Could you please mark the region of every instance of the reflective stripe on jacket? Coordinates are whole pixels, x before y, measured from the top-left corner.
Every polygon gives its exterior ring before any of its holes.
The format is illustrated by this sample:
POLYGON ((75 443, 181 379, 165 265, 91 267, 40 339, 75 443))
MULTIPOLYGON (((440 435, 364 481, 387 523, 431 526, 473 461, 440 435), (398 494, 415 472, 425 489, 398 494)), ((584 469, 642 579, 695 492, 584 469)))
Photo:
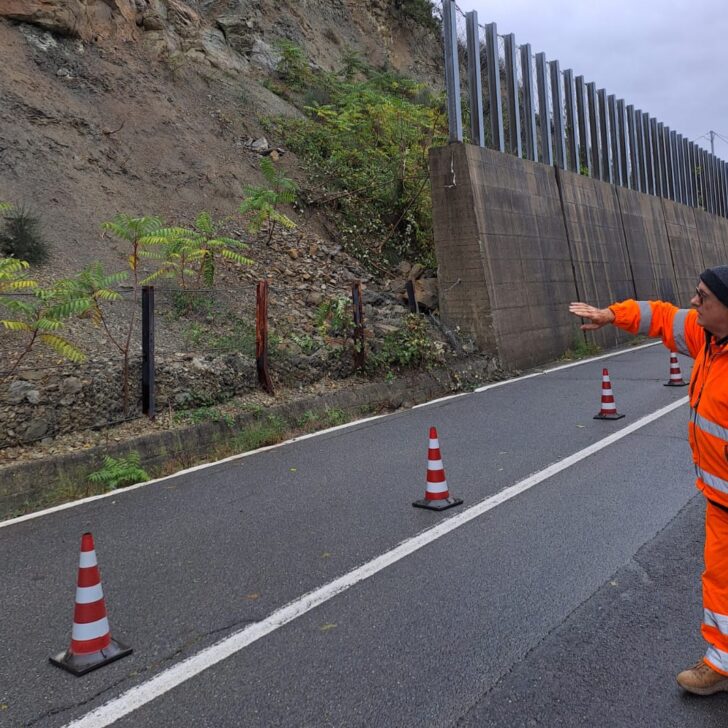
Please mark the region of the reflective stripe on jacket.
POLYGON ((689 389, 691 412, 688 434, 697 476, 696 485, 713 502, 728 508, 728 344, 718 345, 697 322, 697 311, 693 309, 680 309, 669 303, 658 301, 641 301, 628 300, 609 306, 615 315, 614 325, 631 333, 660 338, 668 349, 692 357, 694 361, 689 389))

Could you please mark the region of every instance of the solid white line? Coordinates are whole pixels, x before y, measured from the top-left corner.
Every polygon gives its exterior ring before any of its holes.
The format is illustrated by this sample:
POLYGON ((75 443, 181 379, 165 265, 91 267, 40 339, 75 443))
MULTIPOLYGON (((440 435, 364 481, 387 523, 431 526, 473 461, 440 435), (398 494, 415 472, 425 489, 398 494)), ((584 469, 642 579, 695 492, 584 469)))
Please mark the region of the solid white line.
POLYGON ((608 358, 617 356, 661 344, 659 341, 645 344, 614 352, 553 367, 548 369, 535 371, 529 374, 519 376, 488 384, 468 392, 453 394, 413 406, 412 409, 422 408, 437 404, 473 393, 479 393, 487 390, 539 376, 578 366, 608 358))
POLYGON ((275 611, 265 619, 241 630, 160 673, 145 683, 136 686, 78 719, 67 724, 65 728, 104 728, 243 649, 252 643, 301 616, 360 582, 369 578, 400 560, 503 503, 669 413, 688 402, 687 396, 635 421, 628 426, 534 474, 427 530, 401 543, 389 551, 331 582, 308 593, 275 611))
MULTIPOLYGON (((3 521, 0 521, 0 528, 10 526, 103 499, 117 497, 141 488, 194 472, 237 460, 304 440, 390 416, 396 413, 386 413, 367 418, 356 420, 323 430, 295 437, 285 441, 188 468, 169 475, 108 492, 65 503, 3 521)), ((627 353, 658 344, 659 342, 655 342, 588 359, 585 359, 526 375, 511 378, 487 385, 469 392, 458 393, 413 406, 412 409, 424 407, 477 392, 522 381, 529 378, 592 362, 602 359, 627 353)))
MULTIPOLYGON (((552 373, 584 364, 593 362, 621 355, 642 349, 652 347, 663 343, 662 342, 652 342, 611 353, 583 360, 576 361, 539 371, 520 377, 521 380, 552 373)), ((511 380, 504 380, 506 381, 497 382, 475 389, 474 392, 482 392, 503 385, 511 380)))

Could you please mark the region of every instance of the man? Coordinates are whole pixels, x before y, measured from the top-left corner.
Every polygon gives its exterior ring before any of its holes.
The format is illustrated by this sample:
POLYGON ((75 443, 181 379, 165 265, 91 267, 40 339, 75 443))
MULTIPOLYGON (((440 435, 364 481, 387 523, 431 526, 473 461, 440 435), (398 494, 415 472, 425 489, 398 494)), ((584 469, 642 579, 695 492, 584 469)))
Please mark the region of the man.
POLYGON ((691 413, 688 434, 696 472, 696 484, 706 497, 705 571, 702 576, 704 614, 701 632, 708 645, 707 653, 696 665, 678 674, 677 682, 685 690, 702 696, 728 690, 728 266, 718 266, 704 271, 701 275, 689 311, 664 302, 627 300, 601 309, 579 302, 570 304, 570 313, 590 321, 580 327, 584 330, 594 330, 612 324, 631 333, 659 337, 668 349, 690 356, 695 360, 689 390, 691 413))

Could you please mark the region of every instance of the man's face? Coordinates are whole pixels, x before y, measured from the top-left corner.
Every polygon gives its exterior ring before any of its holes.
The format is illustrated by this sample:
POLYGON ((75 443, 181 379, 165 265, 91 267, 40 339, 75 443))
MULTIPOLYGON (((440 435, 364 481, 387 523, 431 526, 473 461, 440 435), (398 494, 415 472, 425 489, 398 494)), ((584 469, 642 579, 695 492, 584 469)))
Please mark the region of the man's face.
POLYGON ((697 310, 698 314, 697 320, 699 324, 712 333, 719 333, 723 334, 728 328, 728 308, 710 291, 702 280, 700 280, 696 289, 695 294, 691 300, 691 305, 697 310))

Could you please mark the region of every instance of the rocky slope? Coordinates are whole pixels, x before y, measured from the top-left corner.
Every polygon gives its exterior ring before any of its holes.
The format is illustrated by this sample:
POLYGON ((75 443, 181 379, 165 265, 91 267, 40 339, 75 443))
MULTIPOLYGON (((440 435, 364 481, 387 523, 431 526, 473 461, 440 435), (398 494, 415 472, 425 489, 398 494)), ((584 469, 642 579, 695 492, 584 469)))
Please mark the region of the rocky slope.
MULTIPOLYGON (((279 61, 278 40, 289 40, 303 48, 312 65, 328 70, 340 67, 343 55, 356 51, 372 65, 392 69, 441 86, 440 46, 432 30, 415 23, 395 0, 0 0, 0 199, 25 205, 41 218, 50 247, 51 261, 33 275, 42 280, 69 274, 98 259, 109 270, 124 269, 126 250, 100 231, 100 224, 120 212, 136 215, 156 214, 173 223, 188 222, 202 209, 220 218, 235 214, 245 184, 261 184, 259 160, 267 145, 251 143, 263 136, 262 118, 301 112, 267 88, 279 61)), ((169 317, 170 295, 159 308, 165 315, 157 329, 159 404, 169 409, 216 403, 255 389, 254 367, 249 352, 222 355, 210 350, 207 328, 221 340, 230 321, 253 316, 255 280, 266 279, 271 285, 270 320, 277 334, 273 376, 278 387, 300 387, 324 378, 346 376, 351 364, 310 346, 318 305, 327 298, 349 295, 352 280, 363 280, 369 341, 381 340, 402 325, 406 311, 400 293, 409 266, 373 277, 339 248, 334 227, 321 215, 299 207, 286 210, 298 229, 276 234, 271 242, 250 237, 252 266, 241 271, 222 270, 217 280, 227 304, 194 315, 169 317)), ((49 437, 121 418, 119 366, 101 337, 79 329, 90 358, 82 368, 65 364, 54 370, 39 369, 49 361, 38 360, 1 387, 0 416, 4 432, 0 448, 34 440, 49 446, 49 437)), ((306 169, 292 153, 283 150, 277 162, 287 175, 306 186, 306 169)), ((441 356, 462 352, 462 343, 431 326, 441 356)), ((432 307, 436 294, 431 283, 418 284, 432 307)), ((137 345, 132 359, 134 382, 139 362, 137 345)), ((234 222, 230 233, 246 236, 234 222)))

